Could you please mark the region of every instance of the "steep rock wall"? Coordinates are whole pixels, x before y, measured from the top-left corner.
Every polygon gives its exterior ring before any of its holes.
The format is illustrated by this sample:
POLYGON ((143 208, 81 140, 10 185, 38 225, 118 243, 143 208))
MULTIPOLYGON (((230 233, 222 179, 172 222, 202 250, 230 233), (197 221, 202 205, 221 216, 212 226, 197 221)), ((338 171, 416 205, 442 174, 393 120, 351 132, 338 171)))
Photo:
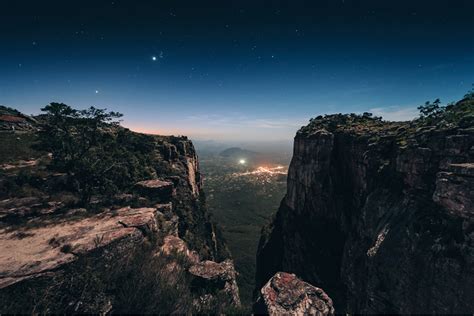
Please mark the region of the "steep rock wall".
POLYGON ((294 273, 306 281, 324 289, 334 301, 336 312, 391 313, 452 313, 471 312, 474 308, 474 219, 473 201, 474 197, 474 129, 472 125, 441 128, 433 126, 419 127, 414 123, 388 123, 367 117, 334 115, 318 118, 298 132, 295 138, 293 158, 289 169, 287 193, 271 225, 264 228, 257 256, 257 290, 278 271, 294 273))

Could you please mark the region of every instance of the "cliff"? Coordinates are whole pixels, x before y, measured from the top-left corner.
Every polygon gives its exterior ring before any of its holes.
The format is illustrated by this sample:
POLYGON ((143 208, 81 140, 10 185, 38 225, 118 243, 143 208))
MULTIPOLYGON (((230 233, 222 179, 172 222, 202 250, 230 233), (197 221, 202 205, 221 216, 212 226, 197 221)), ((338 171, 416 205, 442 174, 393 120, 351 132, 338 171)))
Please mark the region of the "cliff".
MULTIPOLYGON (((127 136, 127 147, 122 154, 140 152, 140 156, 129 156, 140 160, 140 169, 146 177, 112 196, 94 195, 88 205, 81 205, 76 195, 69 190, 70 176, 50 170, 51 155, 31 146, 36 140, 37 130, 41 130, 36 120, 15 112, 12 116, 16 115, 32 125, 21 131, 9 128, 11 118, 4 122, 7 132, 1 132, 2 143, 8 145, 9 154, 2 157, 0 173, 0 313, 90 313, 103 312, 128 313, 217 312, 240 305, 235 269, 220 232, 210 219, 202 189, 198 159, 192 143, 185 137, 170 137, 139 134, 120 128, 120 137, 127 136)), ((130 167, 127 172, 135 171, 130 167)))
POLYGON ((447 108, 446 112, 435 117, 406 122, 384 122, 369 115, 329 115, 311 120, 310 124, 298 131, 294 141, 294 153, 289 170, 287 192, 272 223, 263 229, 257 256, 257 292, 275 273, 282 271, 293 273, 306 282, 324 289, 334 302, 336 313, 471 313, 474 309, 474 189, 474 100, 465 99, 447 108))

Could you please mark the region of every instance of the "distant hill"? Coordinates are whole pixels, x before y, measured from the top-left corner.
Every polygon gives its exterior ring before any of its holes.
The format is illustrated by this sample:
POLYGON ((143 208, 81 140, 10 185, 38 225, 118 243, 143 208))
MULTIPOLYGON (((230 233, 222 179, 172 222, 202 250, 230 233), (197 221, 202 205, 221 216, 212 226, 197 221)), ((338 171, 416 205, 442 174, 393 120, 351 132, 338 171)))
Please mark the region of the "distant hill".
POLYGON ((38 126, 37 120, 14 109, 4 106, 0 105, 0 131, 33 131, 37 130, 38 126))
POLYGON ((226 149, 220 153, 220 156, 225 157, 243 157, 250 158, 259 155, 259 153, 252 151, 240 148, 241 147, 233 147, 226 149))

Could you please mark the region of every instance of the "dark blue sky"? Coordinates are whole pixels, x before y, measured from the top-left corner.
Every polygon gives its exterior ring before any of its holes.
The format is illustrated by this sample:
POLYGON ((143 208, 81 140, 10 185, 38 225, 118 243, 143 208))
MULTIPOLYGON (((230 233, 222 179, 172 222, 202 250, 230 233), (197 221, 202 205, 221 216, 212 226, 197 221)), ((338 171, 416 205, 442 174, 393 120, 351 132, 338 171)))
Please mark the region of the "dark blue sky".
POLYGON ((364 1, 360 0, 302 1, 101 1, 3 1, 0 5, 0 104, 16 107, 27 113, 37 113, 39 108, 52 101, 63 102, 76 107, 99 106, 125 113, 124 124, 136 130, 169 134, 184 134, 203 139, 253 139, 266 140, 289 139, 309 118, 322 113, 371 111, 388 119, 404 119, 413 117, 419 104, 439 97, 446 102, 460 99, 474 81, 474 1, 466 0, 432 1, 364 1))

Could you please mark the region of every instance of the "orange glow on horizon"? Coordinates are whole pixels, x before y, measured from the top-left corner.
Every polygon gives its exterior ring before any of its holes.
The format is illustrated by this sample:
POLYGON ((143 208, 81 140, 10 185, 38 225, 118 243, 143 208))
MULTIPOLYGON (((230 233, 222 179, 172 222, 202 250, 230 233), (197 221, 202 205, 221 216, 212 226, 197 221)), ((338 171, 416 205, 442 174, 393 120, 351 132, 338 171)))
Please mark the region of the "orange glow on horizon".
POLYGON ((139 133, 155 135, 167 136, 168 135, 187 135, 182 132, 183 131, 169 130, 164 130, 152 128, 142 127, 144 126, 139 126, 131 124, 124 124, 123 126, 126 128, 130 129, 132 131, 139 133))
POLYGON ((204 130, 187 130, 171 128, 162 128, 158 129, 153 127, 149 127, 141 125, 135 124, 126 124, 125 122, 122 126, 131 130, 135 132, 154 135, 167 136, 187 136, 193 138, 203 138, 205 139, 210 138, 214 135, 210 131, 204 130))

